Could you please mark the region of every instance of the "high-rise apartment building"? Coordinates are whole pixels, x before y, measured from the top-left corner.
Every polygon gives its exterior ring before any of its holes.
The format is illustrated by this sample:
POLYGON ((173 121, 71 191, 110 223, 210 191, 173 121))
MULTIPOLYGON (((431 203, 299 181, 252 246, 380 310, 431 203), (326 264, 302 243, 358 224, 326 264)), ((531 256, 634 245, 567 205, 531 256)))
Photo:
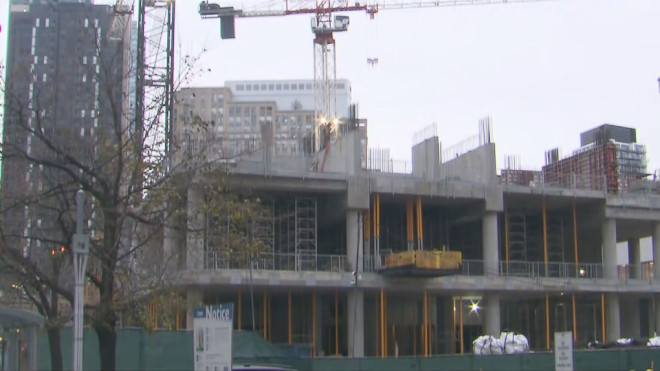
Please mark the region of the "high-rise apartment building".
POLYGON ((73 162, 91 164, 101 144, 111 142, 118 128, 122 131, 128 122, 128 72, 130 65, 130 14, 116 12, 114 7, 107 5, 94 5, 92 1, 24 1, 11 2, 9 18, 3 134, 2 186, 5 232, 17 238, 27 238, 28 243, 23 243, 25 254, 29 254, 32 246, 41 244, 49 233, 56 233, 55 218, 48 214, 48 208, 35 202, 25 202, 27 198, 37 199, 42 193, 67 181, 62 172, 53 170, 56 166, 67 167, 73 162), (50 161, 54 166, 42 166, 43 161, 50 161))

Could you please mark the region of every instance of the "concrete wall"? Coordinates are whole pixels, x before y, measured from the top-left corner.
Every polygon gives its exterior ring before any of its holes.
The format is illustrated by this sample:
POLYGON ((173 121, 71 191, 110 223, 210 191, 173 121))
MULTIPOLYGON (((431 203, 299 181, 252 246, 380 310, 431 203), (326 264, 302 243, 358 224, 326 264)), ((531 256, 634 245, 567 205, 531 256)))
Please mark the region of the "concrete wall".
POLYGON ((438 168, 438 179, 448 179, 486 183, 486 184, 497 182, 497 172, 495 156, 495 143, 490 143, 452 159, 440 164, 438 168))
POLYGON ((438 137, 434 135, 434 137, 427 139, 420 143, 413 146, 412 151, 412 173, 414 177, 430 180, 436 179, 437 171, 440 161, 440 156, 439 152, 440 148, 438 137))

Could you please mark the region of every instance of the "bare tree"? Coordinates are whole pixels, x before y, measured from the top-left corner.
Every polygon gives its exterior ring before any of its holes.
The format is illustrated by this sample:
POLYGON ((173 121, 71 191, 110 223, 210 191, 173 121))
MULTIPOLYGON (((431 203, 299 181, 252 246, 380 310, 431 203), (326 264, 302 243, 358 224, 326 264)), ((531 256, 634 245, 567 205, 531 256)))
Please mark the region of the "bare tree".
MULTIPOLYGON (((0 260, 12 274, 11 278, 47 320, 52 370, 63 369, 59 330, 63 324, 70 322, 73 296, 71 240, 75 229, 75 193, 81 188, 88 197, 85 207, 86 232, 91 236, 90 259, 87 274, 89 299, 85 305, 86 317, 98 336, 102 370, 115 370, 116 329, 119 313, 141 297, 163 286, 167 280, 167 264, 152 258, 165 256, 152 253, 162 248, 162 232, 169 219, 186 206, 180 190, 198 169, 198 160, 185 155, 175 164, 169 161, 176 148, 165 149, 164 96, 151 95, 145 106, 141 121, 137 123, 130 106, 131 92, 129 86, 135 77, 135 66, 130 48, 130 26, 127 14, 118 13, 106 18, 95 16, 101 8, 80 5, 85 14, 68 21, 76 22, 78 29, 72 42, 60 42, 53 46, 62 65, 70 55, 73 73, 49 74, 40 70, 32 63, 21 63, 20 58, 15 58, 1 87, 5 96, 3 141, 1 151, 3 171, 3 192, 0 260), (80 45, 91 46, 92 53, 80 55, 80 50, 91 50, 80 45)), ((195 57, 184 57, 178 83, 186 81, 194 71, 195 57)))

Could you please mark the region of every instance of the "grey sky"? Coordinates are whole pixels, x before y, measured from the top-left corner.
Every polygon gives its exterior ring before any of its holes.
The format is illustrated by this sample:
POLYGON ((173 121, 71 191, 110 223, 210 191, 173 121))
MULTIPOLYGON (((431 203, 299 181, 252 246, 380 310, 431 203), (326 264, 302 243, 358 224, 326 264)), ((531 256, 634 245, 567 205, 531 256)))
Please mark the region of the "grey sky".
MULTIPOLYGON (((639 142, 648 146, 649 171, 660 168, 659 118, 660 102, 657 79, 660 74, 660 0, 551 0, 540 2, 380 11, 372 21, 364 12, 352 12, 349 32, 336 34, 338 77, 352 80, 353 100, 359 104, 361 115, 368 118, 370 145, 391 148, 393 158, 409 159, 413 132, 434 122, 438 123, 440 138, 444 145, 450 145, 476 133, 478 119, 486 115, 493 115, 499 166, 505 154, 520 155, 524 167, 540 168, 545 150, 559 146, 565 156, 579 146, 579 132, 606 122, 637 127, 639 142), (370 57, 378 57, 379 63, 374 69, 365 62, 370 57)), ((309 15, 268 18, 241 18, 236 21, 237 40, 220 40, 218 20, 200 20, 197 11, 198 0, 177 0, 177 35, 180 53, 199 54, 205 47, 200 64, 212 70, 197 77, 193 85, 222 85, 225 80, 289 78, 313 78, 312 36, 309 15)), ((3 30, 0 51, 4 61, 8 0, 0 0, 3 30)), ((247 9, 263 1, 244 1, 240 7, 247 9)), ((285 2, 270 2, 276 6, 285 2)))
MULTIPOLYGON (((492 114, 500 167, 504 154, 520 155, 524 167, 541 168, 546 149, 560 146, 565 156, 579 146, 579 133, 604 122, 637 127, 639 142, 648 145, 649 170, 660 169, 660 97, 657 80, 660 73, 660 0, 550 0, 542 2, 382 11, 372 20, 362 12, 350 12, 351 24, 348 32, 336 35, 338 77, 352 80, 353 100, 359 103, 361 115, 369 119, 370 146, 390 147, 394 159, 409 159, 413 132, 437 121, 441 142, 450 145, 476 133, 478 118, 492 114), (373 68, 367 64, 367 58, 379 58, 379 64, 373 68)), ((191 85, 209 86, 222 85, 227 80, 295 78, 313 78, 313 54, 309 15, 268 18, 241 18, 236 21, 237 40, 220 40, 218 20, 200 20, 197 11, 198 0, 177 0, 177 33, 179 52, 196 55, 203 51, 200 64, 212 70, 198 76, 191 85)), ((3 27, 0 46, 0 61, 4 62, 7 28, 8 0, 0 0, 0 21, 3 27)), ((244 1, 243 9, 262 1, 244 1)), ((620 250, 620 261, 625 260, 625 250, 620 250)))

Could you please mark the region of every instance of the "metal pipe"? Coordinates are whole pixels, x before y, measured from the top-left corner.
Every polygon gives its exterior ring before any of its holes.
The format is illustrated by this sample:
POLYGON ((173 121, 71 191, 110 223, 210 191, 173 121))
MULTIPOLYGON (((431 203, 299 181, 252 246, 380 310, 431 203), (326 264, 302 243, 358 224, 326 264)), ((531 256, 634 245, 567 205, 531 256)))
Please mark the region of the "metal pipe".
POLYGON ((381 287, 380 294, 380 314, 379 318, 380 322, 379 324, 380 334, 380 341, 381 357, 385 357, 385 347, 383 343, 384 335, 383 325, 384 309, 384 293, 382 288, 381 287))
POLYGON ((424 296, 423 300, 424 304, 424 311, 423 309, 424 317, 424 340, 423 344, 424 348, 424 356, 428 356, 428 302, 428 295, 426 289, 424 292, 424 296))
POLYGON ((542 203, 542 219, 543 241, 543 246, 545 270, 545 276, 548 276, 548 257, 547 234, 547 219, 546 200, 543 196, 542 203))
POLYGON ((238 331, 241 331, 242 327, 242 315, 241 317, 242 309, 242 297, 240 289, 238 291, 238 298, 237 303, 238 308, 237 319, 237 325, 238 331))
POLYGON ((577 342, 578 337, 577 332, 576 310, 576 297, 574 292, 572 295, 572 309, 573 329, 573 338, 574 342, 577 342))
POLYGON ((266 316, 268 314, 266 313, 268 309, 266 307, 266 290, 264 290, 263 306, 264 324, 264 339, 268 340, 268 327, 266 326, 268 319, 266 316))
POLYGON ((417 354, 417 337, 416 339, 417 333, 417 325, 418 327, 417 318, 417 302, 416 297, 413 303, 413 324, 414 322, 413 331, 413 355, 416 356, 417 354))
POLYGON ((338 312, 338 294, 339 293, 335 292, 335 342, 335 355, 339 357, 339 331, 338 312))
POLYGON ((505 240, 505 261, 507 264, 507 270, 508 272, 509 254, 510 251, 509 246, 509 230, 508 211, 508 207, 506 197, 504 200, 504 218, 505 240))
POLYGON ((579 257, 578 250, 578 238, 577 225, 576 204, 577 203, 573 202, 572 215, 573 213, 573 221, 574 253, 574 258, 576 266, 576 270, 580 270, 578 266, 579 262, 578 257, 579 257))
POLYGON ((414 221, 413 216, 413 204, 412 199, 406 199, 406 211, 407 233, 407 247, 408 251, 413 250, 414 246, 414 236, 413 225, 414 221))
POLYGON ((451 354, 455 354, 456 350, 455 340, 456 328, 456 301, 455 297, 452 297, 452 324, 451 345, 451 354))
POLYGON ((291 290, 288 290, 288 344, 292 346, 292 297, 291 290))
POLYGON ((312 350, 313 352, 312 357, 314 358, 316 354, 316 292, 314 289, 312 292, 312 350))
POLYGON ((605 308, 605 294, 601 292, 601 311, 602 331, 603 343, 606 343, 607 339, 606 334, 606 329, 605 308))
POLYGON ((423 240, 423 227, 422 208, 422 204, 421 197, 418 196, 417 201, 417 241, 418 247, 417 245, 418 250, 422 250, 424 249, 423 240))
POLYGON ((546 349, 550 351, 550 322, 549 301, 549 293, 546 293, 545 303, 546 331, 546 349))
POLYGON ((459 311, 460 331, 460 351, 461 355, 464 354, 464 344, 463 313, 463 300, 462 296, 458 299, 460 300, 459 305, 459 311))

